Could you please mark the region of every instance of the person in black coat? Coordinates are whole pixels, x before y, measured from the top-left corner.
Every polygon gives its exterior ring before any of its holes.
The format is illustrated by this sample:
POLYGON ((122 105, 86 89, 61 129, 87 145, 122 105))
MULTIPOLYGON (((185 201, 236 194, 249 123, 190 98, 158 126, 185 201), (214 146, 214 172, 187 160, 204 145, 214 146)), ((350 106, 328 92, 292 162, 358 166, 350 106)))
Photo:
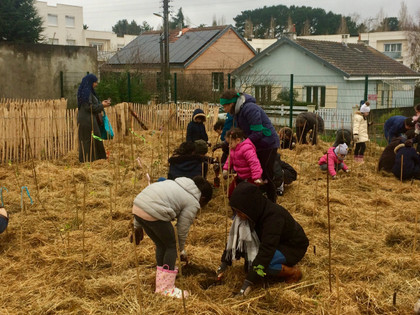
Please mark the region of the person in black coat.
POLYGON ((101 123, 102 114, 101 113, 105 108, 111 105, 110 99, 100 102, 98 96, 96 95, 95 88, 98 84, 98 80, 96 76, 92 74, 87 74, 82 80, 77 92, 78 112, 77 120, 78 126, 79 150, 79 161, 81 162, 94 161, 100 159, 106 159, 106 152, 102 141, 95 138, 101 138, 101 133, 99 123, 101 123))
POLYGON ((199 108, 198 108, 194 110, 191 122, 189 123, 187 127, 186 140, 187 141, 193 142, 197 140, 203 140, 207 142, 208 142, 208 135, 207 135, 204 123, 206 121, 206 117, 203 110, 199 108))
POLYGON ((308 144, 306 137, 308 132, 311 131, 310 138, 311 144, 315 145, 317 142, 317 136, 318 132, 320 133, 324 132, 324 122, 322 118, 314 113, 310 112, 304 112, 297 115, 296 120, 296 131, 297 141, 302 144, 308 144))
POLYGON ((399 179, 405 180, 416 179, 420 179, 420 157, 412 146, 412 142, 406 140, 405 144, 400 144, 394 148, 394 152, 396 153, 394 165, 392 169, 392 173, 399 179))
MULTIPOLYGON (((257 234, 259 241, 259 245, 257 254, 250 267, 245 280, 241 289, 240 294, 245 295, 250 291, 252 285, 261 280, 264 274, 282 278, 289 283, 299 281, 303 273, 295 266, 304 256, 309 245, 309 241, 302 227, 300 226, 286 209, 264 197, 258 187, 247 182, 241 182, 234 190, 230 200, 230 205, 238 217, 248 220, 251 227, 257 234)), ((219 269, 223 267, 223 261, 219 269)))
POLYGON ((352 137, 352 133, 350 130, 346 129, 340 129, 336 131, 336 138, 334 144, 331 146, 336 147, 340 144, 346 143, 349 148, 351 148, 352 137))

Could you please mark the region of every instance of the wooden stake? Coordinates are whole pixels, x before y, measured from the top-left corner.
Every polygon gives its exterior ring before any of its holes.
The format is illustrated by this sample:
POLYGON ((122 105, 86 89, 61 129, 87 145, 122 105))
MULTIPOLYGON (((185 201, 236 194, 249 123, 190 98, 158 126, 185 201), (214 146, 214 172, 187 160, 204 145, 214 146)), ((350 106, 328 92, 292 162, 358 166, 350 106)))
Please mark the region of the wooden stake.
MULTIPOLYGON (((329 280, 329 286, 330 292, 332 292, 332 288, 331 277, 332 276, 331 269, 331 250, 332 252, 331 243, 331 233, 330 214, 330 208, 329 201, 330 203, 329 196, 329 173, 327 169, 327 205, 328 225, 328 239, 329 259, 329 274, 328 272, 329 280)), ((327 161, 329 160, 328 157, 328 152, 327 155, 327 161)))
POLYGON ((113 239, 114 233, 113 220, 112 201, 112 186, 110 186, 109 189, 109 201, 110 219, 110 226, 111 234, 110 232, 111 242, 111 260, 110 258, 111 264, 111 273, 113 273, 114 269, 113 271, 114 263, 113 265, 114 249, 114 244, 113 239))
MULTIPOLYGON (((174 231, 176 242, 177 254, 179 273, 182 287, 184 287, 184 281, 182 273, 182 269, 181 262, 180 253, 179 240, 178 236, 177 229, 176 225, 174 225, 174 231)), ((187 314, 186 305, 186 300, 184 295, 184 291, 185 290, 181 289, 182 294, 182 298, 183 304, 184 314, 187 314)))
POLYGON ((140 314, 143 314, 141 301, 140 286, 141 283, 140 282, 138 257, 137 256, 136 244, 135 237, 134 224, 132 224, 132 229, 133 243, 132 241, 133 247, 133 254, 135 262, 136 268, 136 281, 137 287, 136 291, 137 301, 138 301, 140 314))
POLYGON ((82 218, 82 223, 83 221, 82 230, 82 274, 84 280, 86 278, 85 271, 85 235, 86 223, 85 219, 86 207, 86 183, 87 179, 85 176, 85 179, 83 187, 83 199, 82 218))
POLYGON ((403 182, 403 161, 404 157, 405 156, 401 155, 401 168, 400 177, 400 181, 403 182))

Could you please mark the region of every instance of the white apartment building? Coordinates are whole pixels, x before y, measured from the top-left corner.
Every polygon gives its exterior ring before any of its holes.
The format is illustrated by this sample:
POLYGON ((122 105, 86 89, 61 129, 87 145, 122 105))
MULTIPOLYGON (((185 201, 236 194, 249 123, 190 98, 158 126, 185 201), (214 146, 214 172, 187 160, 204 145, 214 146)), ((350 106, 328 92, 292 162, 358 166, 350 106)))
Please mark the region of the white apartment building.
MULTIPOLYGON (((297 36, 297 38, 324 41, 328 41, 350 43, 355 43, 362 42, 372 47, 390 57, 402 63, 407 67, 411 66, 409 57, 407 36, 404 31, 394 31, 390 32, 380 32, 362 33, 358 36, 351 36, 347 34, 321 35, 297 36)), ((262 51, 273 43, 278 39, 254 39, 248 40, 249 44, 258 52, 262 51)))
POLYGON ((40 1, 35 1, 35 5, 41 18, 43 19, 43 24, 44 30, 42 34, 44 38, 44 43, 56 45, 63 45, 86 46, 96 47, 98 51, 98 61, 102 62, 107 60, 120 49, 137 37, 136 35, 126 35, 123 37, 117 37, 116 33, 103 31, 85 30, 83 26, 83 7, 77 6, 60 4, 54 5, 50 5, 46 2, 40 1))

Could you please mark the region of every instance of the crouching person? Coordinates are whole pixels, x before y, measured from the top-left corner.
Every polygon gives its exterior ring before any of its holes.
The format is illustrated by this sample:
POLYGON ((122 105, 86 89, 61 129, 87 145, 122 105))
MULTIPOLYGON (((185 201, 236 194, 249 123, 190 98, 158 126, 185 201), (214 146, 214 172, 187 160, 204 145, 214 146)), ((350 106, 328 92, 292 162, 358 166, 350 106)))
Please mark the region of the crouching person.
POLYGON ((277 277, 291 283, 299 281, 302 276, 300 269, 295 265, 304 257, 309 243, 308 239, 302 227, 294 219, 286 209, 264 197, 258 187, 247 182, 241 182, 234 190, 230 200, 230 205, 236 214, 230 233, 228 243, 222 258, 222 262, 218 270, 219 279, 233 258, 246 257, 247 275, 239 294, 245 296, 250 292, 251 288, 266 276, 277 277))
MULTIPOLYGON (((179 245, 179 249, 181 252, 181 259, 186 260, 186 255, 184 249, 186 238, 190 227, 199 209, 207 204, 212 199, 212 185, 201 176, 197 176, 192 179, 184 177, 180 177, 174 180, 167 180, 160 182, 153 183, 140 192, 134 200, 133 210, 136 241, 138 243, 137 237, 140 233, 136 232, 142 228, 156 245, 156 259, 157 263, 156 280, 156 292, 166 296, 182 298, 182 291, 175 286, 175 280, 178 270, 174 268, 177 256, 175 231, 170 221, 177 219, 177 226, 179 245)), ((184 291, 184 298, 189 295, 189 291, 184 291)))

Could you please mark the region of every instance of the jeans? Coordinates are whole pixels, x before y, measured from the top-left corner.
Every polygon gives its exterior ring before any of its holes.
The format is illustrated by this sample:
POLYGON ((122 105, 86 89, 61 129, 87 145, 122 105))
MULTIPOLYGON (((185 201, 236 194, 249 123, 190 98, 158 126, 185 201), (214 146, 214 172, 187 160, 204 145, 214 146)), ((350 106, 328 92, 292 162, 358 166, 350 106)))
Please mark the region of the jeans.
MULTIPOLYGON (((340 163, 336 165, 335 166, 336 171, 341 170, 343 167, 343 163, 340 163)), ((321 164, 320 167, 321 170, 324 171, 328 169, 328 165, 326 164, 321 164)))
POLYGON ((176 245, 176 241, 174 229, 171 222, 161 221, 147 221, 135 215, 134 214, 135 221, 143 228, 146 233, 152 240, 156 246, 156 256, 157 266, 161 266, 168 265, 170 270, 174 270, 177 256, 176 245))
POLYGON ((285 256, 278 250, 277 249, 269 265, 267 272, 270 275, 276 275, 281 271, 282 267, 282 265, 286 263, 287 262, 285 256))

